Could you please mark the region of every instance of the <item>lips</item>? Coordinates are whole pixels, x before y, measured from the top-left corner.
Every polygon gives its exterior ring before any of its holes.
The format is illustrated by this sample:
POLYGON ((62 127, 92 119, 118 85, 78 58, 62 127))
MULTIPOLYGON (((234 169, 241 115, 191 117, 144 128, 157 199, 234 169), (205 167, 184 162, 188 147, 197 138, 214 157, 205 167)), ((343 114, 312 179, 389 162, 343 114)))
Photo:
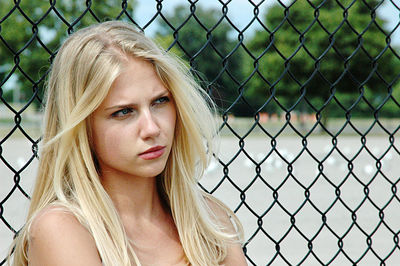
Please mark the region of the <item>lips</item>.
POLYGON ((164 154, 166 146, 154 146, 144 152, 139 154, 139 157, 145 160, 150 160, 155 159, 160 157, 164 154))

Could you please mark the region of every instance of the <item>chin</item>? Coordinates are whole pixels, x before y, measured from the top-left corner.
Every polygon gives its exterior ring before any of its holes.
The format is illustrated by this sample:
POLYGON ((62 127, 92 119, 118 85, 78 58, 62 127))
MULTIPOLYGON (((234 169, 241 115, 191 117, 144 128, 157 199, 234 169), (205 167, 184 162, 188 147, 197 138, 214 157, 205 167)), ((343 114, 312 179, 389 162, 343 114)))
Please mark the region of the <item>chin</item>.
POLYGON ((143 169, 142 173, 140 174, 137 173, 132 175, 145 177, 149 178, 158 176, 159 175, 164 171, 165 167, 165 165, 161 166, 163 167, 152 167, 149 169, 143 169))

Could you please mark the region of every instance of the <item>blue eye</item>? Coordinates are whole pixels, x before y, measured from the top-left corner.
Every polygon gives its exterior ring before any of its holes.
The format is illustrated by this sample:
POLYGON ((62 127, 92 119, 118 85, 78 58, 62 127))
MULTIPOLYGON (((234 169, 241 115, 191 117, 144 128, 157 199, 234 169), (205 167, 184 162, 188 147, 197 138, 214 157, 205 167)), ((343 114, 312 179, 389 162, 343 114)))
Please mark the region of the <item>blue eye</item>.
POLYGON ((133 110, 134 109, 130 108, 127 107, 113 113, 112 112, 112 117, 123 117, 133 112, 133 110))
POLYGON ((169 97, 167 96, 163 96, 165 97, 161 97, 156 100, 155 99, 155 104, 160 104, 165 103, 170 101, 169 97))

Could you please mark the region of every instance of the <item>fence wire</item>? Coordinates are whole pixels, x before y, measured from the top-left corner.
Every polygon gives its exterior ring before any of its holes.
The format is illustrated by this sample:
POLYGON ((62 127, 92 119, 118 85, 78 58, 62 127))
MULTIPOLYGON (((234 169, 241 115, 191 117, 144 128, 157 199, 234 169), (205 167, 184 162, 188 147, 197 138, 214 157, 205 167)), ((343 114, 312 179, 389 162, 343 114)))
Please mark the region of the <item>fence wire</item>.
POLYGON ((181 0, 181 8, 167 9, 168 1, 151 1, 153 7, 149 14, 134 13, 139 5, 148 5, 150 1, 81 1, 0 1, 0 181, 0 243, 1 265, 5 264, 6 251, 13 237, 23 224, 23 211, 28 204, 38 157, 40 113, 36 112, 42 104, 42 90, 50 63, 63 39, 78 28, 109 19, 130 21, 146 34, 150 34, 170 51, 186 59, 199 76, 200 81, 219 105, 221 112, 220 128, 222 136, 221 152, 210 165, 200 187, 220 198, 235 210, 245 227, 244 249, 249 265, 358 265, 398 265, 400 261, 399 233, 400 229, 400 200, 398 192, 400 177, 400 152, 398 143, 400 104, 400 49, 394 42, 400 23, 400 7, 395 0, 255 1, 209 1, 181 0), (244 23, 238 23, 237 9, 246 6, 243 11, 244 23), (394 14, 394 22, 387 28, 390 12, 394 14), (135 19, 141 16, 147 17, 146 21, 135 19))

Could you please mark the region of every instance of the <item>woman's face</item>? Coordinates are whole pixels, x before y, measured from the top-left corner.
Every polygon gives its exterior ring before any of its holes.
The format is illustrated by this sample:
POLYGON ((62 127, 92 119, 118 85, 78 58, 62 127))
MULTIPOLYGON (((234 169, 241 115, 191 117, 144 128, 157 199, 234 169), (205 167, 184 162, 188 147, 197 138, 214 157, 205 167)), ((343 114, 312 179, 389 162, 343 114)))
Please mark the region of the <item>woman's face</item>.
POLYGON ((91 123, 93 138, 93 146, 101 171, 101 176, 110 175, 125 175, 138 178, 154 177, 161 173, 165 167, 173 142, 176 118, 175 104, 170 93, 158 77, 152 64, 144 60, 129 57, 127 62, 123 67, 123 72, 113 83, 107 96, 97 110, 92 114, 91 123))

